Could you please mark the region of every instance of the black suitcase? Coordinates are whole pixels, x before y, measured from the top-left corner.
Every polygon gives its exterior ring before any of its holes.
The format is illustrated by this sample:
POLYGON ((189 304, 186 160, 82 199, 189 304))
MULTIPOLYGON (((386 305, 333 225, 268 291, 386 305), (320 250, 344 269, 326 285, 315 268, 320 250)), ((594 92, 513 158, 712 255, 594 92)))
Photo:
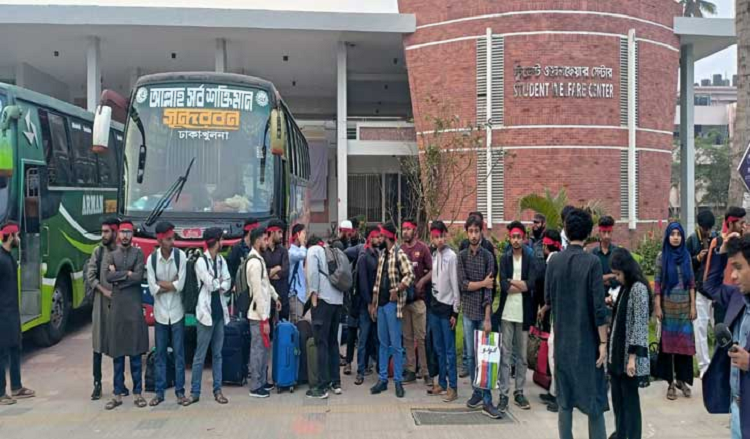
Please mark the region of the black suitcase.
MULTIPOLYGON (((156 351, 153 347, 149 352, 146 358, 146 366, 144 382, 144 388, 146 392, 155 392, 155 387, 156 373, 155 369, 156 351)), ((169 347, 167 353, 166 378, 166 390, 175 386, 175 364, 174 353, 169 347)))
POLYGON ((307 341, 312 338, 313 334, 312 330, 312 326, 310 322, 305 320, 301 320, 296 323, 296 325, 299 332, 300 348, 300 359, 299 366, 298 383, 308 383, 308 366, 307 345, 307 341))
POLYGON ((224 342, 222 352, 222 382, 226 384, 242 386, 247 382, 248 370, 248 365, 250 350, 250 328, 248 320, 243 318, 241 319, 232 318, 229 324, 224 327, 224 342))

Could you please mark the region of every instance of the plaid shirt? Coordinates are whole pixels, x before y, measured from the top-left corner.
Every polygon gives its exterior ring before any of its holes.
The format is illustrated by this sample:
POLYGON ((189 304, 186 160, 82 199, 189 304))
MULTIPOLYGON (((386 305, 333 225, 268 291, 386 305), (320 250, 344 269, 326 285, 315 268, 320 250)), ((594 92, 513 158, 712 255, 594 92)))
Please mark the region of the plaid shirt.
MULTIPOLYGON (((392 289, 400 283, 409 286, 414 283, 415 279, 411 262, 406 254, 401 250, 399 246, 395 246, 388 252, 388 272, 390 284, 392 289), (397 259, 400 265, 400 270, 396 265, 397 259), (398 250, 397 257, 393 254, 398 250)), ((372 305, 378 306, 379 291, 381 283, 386 254, 384 251, 379 259, 376 278, 373 290, 372 305)), ((402 311, 407 299, 407 293, 405 289, 398 294, 397 311, 397 318, 402 318, 402 311)))
POLYGON ((491 304, 492 300, 492 289, 483 288, 475 291, 469 291, 468 287, 470 282, 479 282, 484 280, 488 275, 492 275, 494 271, 493 255, 488 251, 480 246, 476 253, 472 252, 471 248, 467 248, 459 253, 458 262, 458 271, 459 287, 461 291, 461 298, 460 298, 463 314, 471 320, 475 321, 484 320, 486 306, 491 304))

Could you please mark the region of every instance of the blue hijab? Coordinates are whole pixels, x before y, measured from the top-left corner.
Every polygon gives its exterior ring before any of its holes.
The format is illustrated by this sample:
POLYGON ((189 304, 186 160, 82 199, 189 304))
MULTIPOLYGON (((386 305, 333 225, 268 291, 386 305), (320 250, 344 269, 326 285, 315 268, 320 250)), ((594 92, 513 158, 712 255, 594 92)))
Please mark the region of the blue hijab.
POLYGON ((687 289, 693 282, 693 274, 690 255, 686 247, 685 233, 683 227, 678 223, 674 222, 669 224, 665 232, 662 249, 661 286, 662 293, 669 295, 672 289, 678 285, 680 279, 678 274, 677 267, 680 266, 683 279, 683 283, 682 288, 687 289), (673 230, 678 230, 682 238, 680 245, 676 248, 670 244, 669 238, 673 230))

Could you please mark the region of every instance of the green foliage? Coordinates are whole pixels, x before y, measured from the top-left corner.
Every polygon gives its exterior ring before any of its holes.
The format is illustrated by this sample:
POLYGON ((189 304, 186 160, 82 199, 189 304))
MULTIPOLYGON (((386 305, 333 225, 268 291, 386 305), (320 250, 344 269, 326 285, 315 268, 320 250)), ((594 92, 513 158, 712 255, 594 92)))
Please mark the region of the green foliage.
POLYGON ((683 7, 683 15, 687 17, 703 17, 705 12, 705 14, 714 15, 717 13, 717 7, 714 3, 704 0, 680 0, 679 4, 680 3, 683 7))
POLYGON ((461 243, 466 239, 468 239, 468 235, 466 233, 463 229, 453 229, 450 234, 450 241, 448 244, 454 251, 458 252, 461 243))
POLYGON ((653 229, 641 238, 634 252, 634 256, 636 260, 640 265, 645 275, 649 276, 653 276, 655 273, 656 260, 658 255, 662 248, 662 242, 661 233, 656 233, 653 229))
POLYGON ((545 189, 544 195, 530 194, 525 196, 520 199, 519 205, 521 213, 527 210, 531 210, 537 213, 543 214, 547 219, 547 228, 561 230, 561 222, 560 213, 564 207, 568 204, 567 191, 563 188, 554 196, 549 189, 545 189))
MULTIPOLYGON (((722 143, 717 143, 720 133, 716 131, 710 131, 707 135, 695 137, 695 150, 696 156, 695 173, 696 189, 703 193, 703 197, 698 202, 703 205, 708 204, 723 209, 728 205, 729 187, 731 176, 732 162, 731 149, 726 140, 722 143)), ((675 185, 680 182, 680 162, 679 145, 675 145, 676 157, 672 165, 672 181, 675 185)))

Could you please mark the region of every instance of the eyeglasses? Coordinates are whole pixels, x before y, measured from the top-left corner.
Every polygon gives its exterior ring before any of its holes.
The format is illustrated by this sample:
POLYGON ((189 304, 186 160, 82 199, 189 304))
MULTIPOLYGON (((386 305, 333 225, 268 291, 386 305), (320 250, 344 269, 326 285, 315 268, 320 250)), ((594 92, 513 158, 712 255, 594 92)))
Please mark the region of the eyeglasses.
POLYGON ((133 231, 129 230, 121 230, 120 233, 124 235, 132 235, 133 233, 133 231))

